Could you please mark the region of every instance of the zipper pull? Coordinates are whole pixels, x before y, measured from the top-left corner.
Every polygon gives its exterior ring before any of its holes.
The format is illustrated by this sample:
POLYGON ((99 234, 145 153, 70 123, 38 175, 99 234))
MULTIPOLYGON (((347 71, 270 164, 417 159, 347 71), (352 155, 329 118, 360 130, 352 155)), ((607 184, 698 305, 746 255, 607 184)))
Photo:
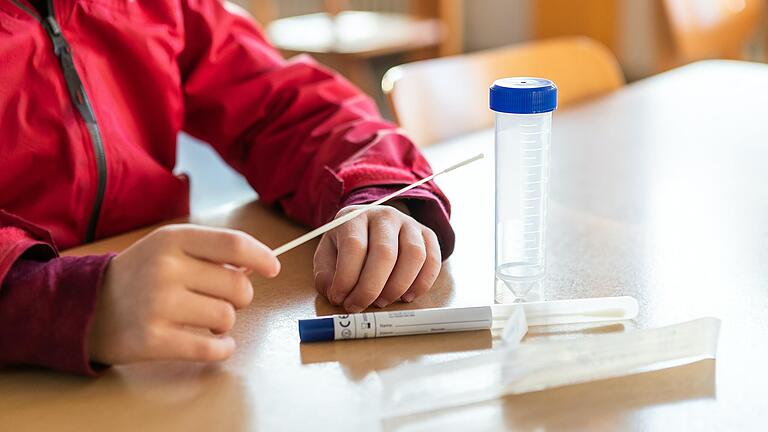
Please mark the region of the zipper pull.
POLYGON ((52 35, 56 36, 60 36, 61 34, 61 30, 57 22, 53 16, 50 15, 46 17, 46 21, 50 30, 52 35))
POLYGON ((62 35, 61 29, 58 23, 52 15, 50 15, 45 18, 44 22, 44 26, 52 41, 54 46, 54 51, 57 56, 60 56, 62 51, 69 52, 69 47, 62 35))

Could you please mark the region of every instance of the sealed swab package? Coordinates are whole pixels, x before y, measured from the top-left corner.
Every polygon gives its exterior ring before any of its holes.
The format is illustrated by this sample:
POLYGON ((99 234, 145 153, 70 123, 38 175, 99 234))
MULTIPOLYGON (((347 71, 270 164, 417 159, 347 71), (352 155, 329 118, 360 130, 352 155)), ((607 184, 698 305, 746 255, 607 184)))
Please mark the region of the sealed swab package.
MULTIPOLYGON (((630 375, 683 365, 715 357, 720 321, 714 318, 704 318, 666 327, 622 333, 588 336, 579 339, 550 341, 532 341, 517 345, 513 343, 505 347, 472 357, 435 364, 408 365, 380 373, 383 417, 393 417, 464 405, 493 399, 507 395, 519 394, 562 386, 630 375)), ((516 337, 513 329, 507 328, 505 334, 511 336, 513 342, 516 337)))

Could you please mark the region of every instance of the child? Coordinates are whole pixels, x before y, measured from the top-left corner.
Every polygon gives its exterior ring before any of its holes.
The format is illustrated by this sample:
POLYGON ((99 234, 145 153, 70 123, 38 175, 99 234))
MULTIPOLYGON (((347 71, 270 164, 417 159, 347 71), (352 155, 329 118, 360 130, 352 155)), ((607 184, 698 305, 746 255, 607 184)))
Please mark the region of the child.
MULTIPOLYGON (((305 57, 285 62, 247 17, 216 0, 138 1, 112 0, 0 0, 0 309, 0 364, 35 364, 75 373, 94 374, 104 365, 167 359, 214 361, 229 357, 235 342, 225 334, 235 323, 235 309, 247 306, 253 295, 246 269, 268 278, 278 275, 280 264, 269 248, 243 232, 188 225, 170 226, 154 231, 118 255, 58 258, 57 248, 68 248, 188 213, 188 179, 173 175, 176 135, 181 129, 212 144, 227 162, 245 176, 265 204, 278 206, 287 216, 314 227, 431 173, 428 164, 407 138, 378 116, 374 104, 346 81, 305 57), (211 334, 189 331, 190 327, 209 329, 211 334)), ((439 273, 441 261, 453 251, 453 233, 448 223, 449 202, 433 184, 415 189, 392 207, 377 208, 323 236, 314 258, 315 287, 331 302, 355 313, 371 305, 382 307, 399 300, 409 302, 429 289, 439 273)))

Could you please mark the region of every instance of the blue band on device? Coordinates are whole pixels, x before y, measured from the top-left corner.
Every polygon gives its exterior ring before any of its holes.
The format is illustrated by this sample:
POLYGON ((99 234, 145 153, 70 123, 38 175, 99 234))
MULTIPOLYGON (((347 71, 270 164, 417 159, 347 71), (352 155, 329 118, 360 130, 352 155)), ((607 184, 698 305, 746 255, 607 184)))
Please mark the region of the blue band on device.
POLYGON ((309 319, 299 320, 299 333, 301 342, 333 341, 335 338, 333 318, 318 318, 314 319, 309 319))

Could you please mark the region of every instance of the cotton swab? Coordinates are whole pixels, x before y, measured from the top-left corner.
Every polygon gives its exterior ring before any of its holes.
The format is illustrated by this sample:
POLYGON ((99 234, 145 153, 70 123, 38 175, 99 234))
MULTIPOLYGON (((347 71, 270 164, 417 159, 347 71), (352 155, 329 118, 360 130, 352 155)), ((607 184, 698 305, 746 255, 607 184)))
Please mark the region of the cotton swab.
POLYGON ((458 163, 407 186, 395 192, 365 206, 344 215, 299 237, 280 246, 273 250, 273 253, 278 256, 319 236, 351 220, 361 214, 387 201, 400 195, 433 179, 438 176, 469 164, 483 158, 484 154, 481 153, 470 158, 458 163))

